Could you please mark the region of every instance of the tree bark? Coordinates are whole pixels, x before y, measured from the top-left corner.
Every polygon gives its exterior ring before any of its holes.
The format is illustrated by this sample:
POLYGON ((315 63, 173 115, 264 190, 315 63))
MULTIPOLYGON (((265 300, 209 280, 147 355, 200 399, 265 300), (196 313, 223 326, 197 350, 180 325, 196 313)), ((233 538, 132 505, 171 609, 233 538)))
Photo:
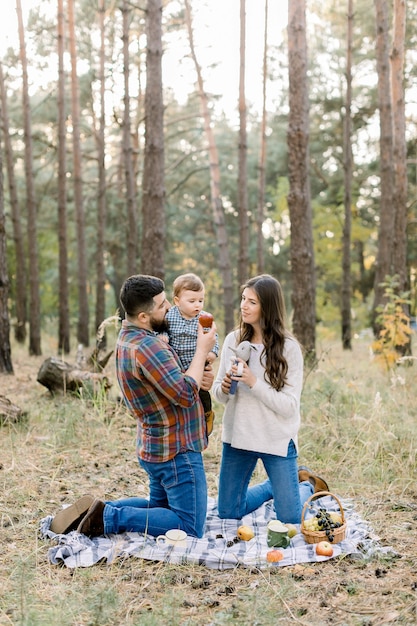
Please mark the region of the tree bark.
POLYGON ((0 424, 12 424, 17 423, 23 419, 27 414, 19 407, 10 401, 6 396, 0 395, 0 424))
POLYGON ((82 165, 82 157, 80 137, 80 113, 79 90, 77 67, 77 50, 75 30, 75 19, 74 0, 68 0, 68 17, 69 45, 71 61, 71 105, 73 149, 73 172, 74 196, 76 219, 78 272, 77 273, 78 301, 78 313, 77 336, 78 342, 86 346, 89 346, 89 313, 87 283, 87 262, 85 232, 85 216, 83 194, 82 165))
MULTIPOLYGON (((405 114, 404 73, 406 22, 406 0, 394 0, 394 10, 393 43, 391 55, 391 86, 393 121, 393 151, 394 173, 394 188, 393 203, 395 214, 393 251, 392 259, 393 273, 398 280, 397 294, 401 296, 409 290, 409 284, 407 266, 407 204, 408 192, 407 169, 406 123, 405 114)), ((398 346, 398 351, 404 355, 411 355, 411 335, 406 345, 398 346)), ((409 304, 404 302, 403 307, 404 312, 409 315, 409 304)))
POLYGON ((377 307, 383 303, 385 290, 384 283, 387 277, 392 275, 393 236, 395 220, 395 214, 393 208, 393 187, 394 183, 393 160, 393 131, 391 97, 390 80, 389 47, 388 6, 387 0, 375 0, 377 37, 376 38, 378 85, 378 103, 380 119, 380 177, 381 183, 379 233, 374 288, 374 299, 372 311, 372 323, 374 334, 378 335, 380 330, 376 319, 378 315, 377 307))
POLYGON ((393 201, 395 212, 395 219, 393 257, 393 273, 399 277, 399 292, 404 292, 408 289, 407 270, 407 256, 406 252, 407 244, 406 230, 407 222, 407 154, 405 130, 406 126, 405 115, 404 70, 406 19, 406 5, 405 0, 394 0, 394 37, 391 55, 391 72, 393 124, 394 135, 393 140, 393 157, 394 163, 395 191, 393 201))
POLYGON ((351 308, 351 212, 352 194, 351 190, 352 182, 353 157, 352 152, 351 137, 352 123, 351 116, 352 94, 352 48, 353 26, 353 0, 348 0, 347 33, 346 76, 346 91, 343 146, 344 154, 344 213, 343 236, 342 246, 343 250, 342 259, 342 281, 341 308, 342 330, 342 341, 343 349, 352 349, 351 308))
POLYGON ((144 166, 142 184, 142 240, 141 263, 142 272, 146 274, 152 274, 163 279, 165 275, 165 242, 166 238, 165 199, 165 183, 164 166, 165 162, 164 145, 164 112, 162 82, 162 0, 148 0, 147 6, 146 25, 147 42, 146 71, 147 82, 145 96, 145 143, 144 166))
POLYGON ((257 226, 257 262, 258 274, 264 273, 264 248, 263 225, 265 214, 265 182, 266 174, 265 170, 266 162, 266 122, 267 118, 266 111, 266 95, 267 73, 268 66, 267 62, 268 42, 267 32, 268 26, 268 0, 265 0, 264 23, 264 38, 263 61, 263 70, 262 74, 263 78, 262 97, 262 111, 260 141, 260 151, 258 168, 259 172, 258 193, 257 226))
POLYGON ((130 93, 129 82, 130 78, 129 31, 131 10, 129 0, 123 0, 122 8, 123 24, 123 62, 124 96, 123 133, 123 163, 125 175, 128 231, 127 236, 127 271, 128 275, 134 275, 137 271, 137 210, 133 166, 130 123, 130 93))
POLYGON ((64 0, 58 0, 57 32, 58 46, 58 226, 59 248, 59 316, 58 349, 59 354, 70 352, 69 305, 68 282, 68 257, 67 224, 66 185, 66 123, 65 100, 64 43, 65 20, 64 15, 64 0))
POLYGON ((26 325, 27 317, 26 306, 27 302, 26 291, 27 283, 26 279, 25 254, 20 209, 17 192, 17 187, 14 166, 13 152, 9 129, 10 128, 8 110, 7 94, 2 65, 0 62, 0 96, 2 119, 4 134, 4 148, 8 181, 12 222, 16 261, 15 300, 16 323, 14 335, 17 343, 24 343, 26 336, 26 325))
POLYGON ((307 358, 314 358, 316 318, 315 301, 315 277, 314 254, 309 175, 309 117, 307 71, 306 17, 305 0, 289 0, 288 37, 289 67, 289 117, 287 141, 288 145, 288 164, 290 189, 288 197, 288 203, 291 225, 291 239, 290 250, 292 285, 293 331, 306 351, 307 358))
POLYGON ((11 358, 10 335, 10 328, 8 308, 9 284, 7 265, 6 240, 5 218, 4 205, 3 170, 1 142, 0 145, 0 372, 13 374, 13 367, 11 358))
POLYGON ((43 362, 38 372, 37 381, 44 386, 53 394, 59 392, 77 392, 81 387, 93 384, 93 391, 98 389, 104 386, 104 389, 108 389, 110 385, 108 378, 104 373, 90 371, 81 369, 55 357, 50 357, 43 362))
POLYGON ((240 0, 240 60, 239 83, 239 135, 238 158, 238 196, 239 228, 239 247, 238 270, 238 277, 239 285, 241 285, 249 278, 248 274, 249 270, 249 231, 247 175, 247 154, 248 150, 247 141, 247 115, 245 85, 246 57, 246 4, 245 0, 240 0))
POLYGON ((211 202, 219 252, 219 268, 223 286, 223 296, 225 327, 226 334, 234 328, 234 315, 233 286, 227 230, 226 230, 224 209, 221 197, 220 186, 220 167, 217 147, 213 132, 208 104, 208 98, 204 88, 204 84, 201 69, 196 56, 192 26, 192 16, 189 0, 185 0, 185 16, 189 39, 191 54, 196 69, 198 88, 198 92, 200 99, 205 133, 207 138, 210 167, 210 186, 211 202))
POLYGON ((26 196, 28 233, 29 261, 30 309, 29 326, 29 355, 41 355, 41 320, 39 284, 39 265, 37 243, 37 208, 36 204, 33 174, 33 160, 32 137, 27 60, 21 0, 16 0, 16 5, 20 50, 20 57, 22 68, 22 88, 23 110, 24 140, 25 152, 24 159, 26 186, 26 196))
MULTIPOLYGON (((98 157, 98 182, 97 205, 97 239, 96 262, 96 292, 95 325, 97 330, 106 316, 105 303, 105 285, 106 281, 105 264, 105 237, 107 213, 106 196, 105 142, 105 26, 104 22, 105 12, 105 0, 99 0, 99 5, 98 9, 99 17, 100 39, 100 51, 99 55, 100 61, 99 70, 100 92, 100 113, 98 134, 96 132, 96 138, 98 157)), ((105 344, 105 333, 101 343, 105 344)))

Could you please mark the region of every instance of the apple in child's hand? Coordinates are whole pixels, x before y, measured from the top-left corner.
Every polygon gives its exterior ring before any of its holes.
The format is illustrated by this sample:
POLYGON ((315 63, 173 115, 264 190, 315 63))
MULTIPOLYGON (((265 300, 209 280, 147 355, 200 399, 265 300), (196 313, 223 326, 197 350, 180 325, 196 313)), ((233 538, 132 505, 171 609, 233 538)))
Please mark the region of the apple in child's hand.
POLYGON ((333 548, 331 544, 329 542, 325 541, 320 541, 320 542, 316 544, 316 551, 317 555, 325 556, 329 557, 333 555, 333 548))
POLYGON ((204 327, 202 328, 207 329, 211 328, 214 320, 213 314, 203 311, 200 314, 199 319, 199 323, 204 327))

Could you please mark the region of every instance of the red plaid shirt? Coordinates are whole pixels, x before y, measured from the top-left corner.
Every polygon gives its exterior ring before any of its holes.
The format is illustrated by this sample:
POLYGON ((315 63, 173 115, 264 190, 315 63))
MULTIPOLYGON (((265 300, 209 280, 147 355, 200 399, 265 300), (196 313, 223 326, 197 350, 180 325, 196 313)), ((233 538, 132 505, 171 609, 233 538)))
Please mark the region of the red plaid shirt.
POLYGON ((118 381, 126 403, 133 415, 137 418, 138 428, 137 450, 139 455, 143 460, 151 462, 165 462, 180 452, 188 450, 201 451, 207 446, 204 412, 198 393, 196 381, 182 372, 179 360, 173 349, 153 332, 141 329, 127 320, 123 320, 116 347, 116 369, 118 381))

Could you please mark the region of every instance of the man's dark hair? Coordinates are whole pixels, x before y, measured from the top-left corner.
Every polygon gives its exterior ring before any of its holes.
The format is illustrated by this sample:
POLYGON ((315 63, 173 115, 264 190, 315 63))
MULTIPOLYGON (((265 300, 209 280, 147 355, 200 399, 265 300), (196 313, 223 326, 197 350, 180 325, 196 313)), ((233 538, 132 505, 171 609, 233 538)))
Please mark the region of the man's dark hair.
POLYGON ((160 278, 147 275, 133 275, 126 279, 122 286, 120 293, 120 301, 125 311, 128 316, 137 316, 141 311, 150 312, 154 306, 153 297, 163 292, 165 288, 164 282, 160 278))

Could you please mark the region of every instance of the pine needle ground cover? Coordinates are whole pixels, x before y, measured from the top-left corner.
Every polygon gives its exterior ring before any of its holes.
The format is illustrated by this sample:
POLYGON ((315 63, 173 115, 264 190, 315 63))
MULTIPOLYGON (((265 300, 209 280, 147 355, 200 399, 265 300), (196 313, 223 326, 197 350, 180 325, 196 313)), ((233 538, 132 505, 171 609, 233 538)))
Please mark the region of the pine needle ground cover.
MULTIPOLYGON (((380 625, 417 623, 417 486, 416 481, 417 427, 416 364, 385 372, 369 356, 370 337, 355 340, 352 352, 342 351, 338 344, 327 341, 318 346, 318 366, 307 371, 302 403, 303 424, 300 436, 300 463, 308 465, 328 480, 331 490, 343 498, 352 499, 359 514, 370 523, 382 546, 392 546, 397 554, 378 552, 364 559, 346 557, 313 564, 253 571, 242 568, 217 572, 198 566, 171 565, 128 558, 84 569, 70 569, 49 564, 47 556, 49 543, 39 538, 39 520, 87 492, 110 500, 128 495, 147 495, 147 482, 135 459, 135 423, 118 402, 116 381, 107 395, 51 396, 35 379, 45 357, 30 359, 20 347, 13 348, 14 376, 0 375, 0 392, 28 412, 22 423, 0 425, 0 522, 0 624, 36 626, 155 625, 258 625, 285 624, 380 625)), ((221 446, 221 408, 216 406, 216 421, 205 459, 210 495, 216 496, 221 446)), ((264 478, 261 466, 256 479, 264 478)), ((114 376, 109 362, 109 376, 114 376)))

